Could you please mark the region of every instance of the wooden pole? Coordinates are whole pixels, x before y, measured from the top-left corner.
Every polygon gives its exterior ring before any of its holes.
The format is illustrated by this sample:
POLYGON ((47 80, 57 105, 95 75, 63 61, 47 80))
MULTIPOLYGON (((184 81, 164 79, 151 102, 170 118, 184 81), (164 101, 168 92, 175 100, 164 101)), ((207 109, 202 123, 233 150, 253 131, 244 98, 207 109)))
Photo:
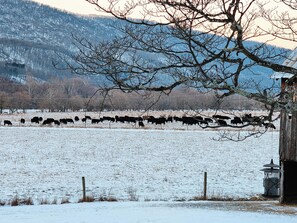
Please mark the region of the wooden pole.
POLYGON ((204 172, 204 192, 203 199, 206 200, 207 200, 207 172, 204 172))
POLYGON ((86 200, 86 192, 85 181, 85 177, 82 177, 82 182, 83 196, 83 202, 87 201, 86 200))

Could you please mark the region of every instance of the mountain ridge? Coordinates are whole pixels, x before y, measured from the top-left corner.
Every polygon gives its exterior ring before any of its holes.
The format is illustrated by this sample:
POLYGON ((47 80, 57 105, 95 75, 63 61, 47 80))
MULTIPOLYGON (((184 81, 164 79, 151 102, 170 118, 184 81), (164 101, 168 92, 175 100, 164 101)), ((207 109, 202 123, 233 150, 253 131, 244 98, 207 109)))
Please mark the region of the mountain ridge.
POLYGON ((91 41, 97 41, 103 38, 110 38, 114 32, 110 32, 111 26, 109 25, 115 21, 111 18, 101 17, 96 19, 92 17, 80 16, 69 13, 37 3, 25 0, 1 0, 0 11, 0 42, 1 51, 0 52, 0 61, 15 62, 26 65, 26 70, 35 73, 46 73, 44 74, 56 73, 56 75, 69 75, 71 71, 57 71, 52 65, 52 59, 56 57, 57 52, 62 54, 68 56, 74 53, 75 49, 71 35, 76 34, 91 41))
MULTIPOLYGON (((82 38, 85 38, 92 42, 113 38, 120 34, 112 25, 121 25, 123 22, 110 17, 102 16, 87 16, 74 14, 54 8, 38 3, 27 0, 1 0, 0 9, 0 62, 25 64, 26 72, 29 72, 43 81, 46 81, 53 76, 66 77, 70 76, 71 72, 67 70, 56 70, 52 64, 53 59, 56 58, 58 53, 63 56, 68 57, 77 51, 73 43, 72 33, 82 38)), ((260 68, 259 73, 267 74, 268 69, 260 68)))

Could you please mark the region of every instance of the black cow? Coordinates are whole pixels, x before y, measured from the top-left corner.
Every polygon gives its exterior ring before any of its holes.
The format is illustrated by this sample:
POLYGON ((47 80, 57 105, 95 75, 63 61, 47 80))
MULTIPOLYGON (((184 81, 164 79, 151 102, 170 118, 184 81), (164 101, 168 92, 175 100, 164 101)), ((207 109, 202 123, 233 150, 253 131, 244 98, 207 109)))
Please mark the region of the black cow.
POLYGON ((241 118, 237 117, 235 117, 231 120, 231 124, 237 125, 238 124, 243 124, 243 120, 242 122, 241 118))
POLYGON ((193 118, 196 120, 203 120, 203 117, 199 116, 194 116, 193 118))
POLYGON ((155 117, 153 116, 143 116, 143 120, 147 120, 148 123, 155 119, 155 117))
POLYGON ((107 116, 103 116, 102 119, 102 121, 107 121, 114 122, 117 120, 115 118, 107 116))
POLYGON ((115 118, 115 121, 118 122, 124 123, 125 121, 125 117, 121 116, 117 116, 116 114, 115 118))
POLYGON ((59 123, 66 124, 67 124, 67 120, 64 118, 63 118, 59 120, 61 122, 59 123))
POLYGON ((20 121, 21 124, 25 124, 25 119, 21 118, 20 121))
POLYGON ((103 121, 103 119, 99 119, 93 118, 91 121, 92 124, 98 124, 98 123, 103 121))
POLYGON ((227 122, 224 120, 219 119, 218 121, 217 119, 217 123, 221 126, 227 126, 227 122))
POLYGON ((182 118, 175 116, 173 118, 174 121, 179 122, 177 121, 182 122, 182 118))
POLYGON ((166 118, 162 117, 158 118, 153 117, 149 117, 147 120, 148 123, 156 124, 157 125, 161 125, 166 123, 166 118))
POLYGON ((79 117, 77 116, 75 116, 74 119, 75 121, 79 121, 79 117))
POLYGON ((232 119, 228 116, 218 115, 213 115, 212 117, 216 119, 225 120, 232 119))
POLYGON ((210 118, 204 118, 204 121, 208 123, 213 123, 213 120, 210 118))
POLYGON ((6 125, 11 126, 12 125, 11 121, 7 120, 4 120, 4 127, 6 125))
POLYGON ((263 123, 263 124, 267 130, 267 128, 269 128, 276 129, 275 125, 272 123, 263 123))
POLYGON ((145 127, 144 123, 142 122, 144 121, 139 121, 138 123, 139 127, 145 127))
POLYGON ((61 123, 57 120, 54 120, 54 124, 59 126, 60 124, 61 123))
POLYGON ((67 123, 71 123, 74 124, 74 123, 73 119, 69 118, 66 118, 67 123))
POLYGON ((133 122, 131 123, 137 123, 135 122, 139 119, 137 117, 123 116, 115 116, 115 121, 117 122, 126 123, 124 122, 129 123, 133 122))
POLYGON ((264 122, 263 121, 267 119, 267 117, 261 116, 253 116, 250 114, 245 114, 242 118, 242 120, 243 122, 255 125, 260 125, 264 122))
POLYGON ((166 123, 166 118, 162 117, 158 118, 156 118, 155 121, 156 126, 157 125, 161 125, 166 123))
POLYGON ((193 125, 199 124, 199 121, 201 121, 200 117, 196 116, 199 118, 197 119, 196 117, 192 117, 184 116, 182 118, 182 124, 193 125))
POLYGON ((91 120, 93 119, 89 116, 86 116, 80 120, 82 120, 82 122, 86 122, 88 119, 91 120))
POLYGON ((36 116, 31 119, 31 123, 34 123, 39 124, 40 121, 43 121, 39 119, 41 118, 36 116))
POLYGON ((168 122, 173 122, 173 117, 172 116, 168 116, 166 120, 168 122))
POLYGON ((43 121, 42 125, 49 125, 56 122, 55 121, 53 118, 47 118, 47 119, 43 121))

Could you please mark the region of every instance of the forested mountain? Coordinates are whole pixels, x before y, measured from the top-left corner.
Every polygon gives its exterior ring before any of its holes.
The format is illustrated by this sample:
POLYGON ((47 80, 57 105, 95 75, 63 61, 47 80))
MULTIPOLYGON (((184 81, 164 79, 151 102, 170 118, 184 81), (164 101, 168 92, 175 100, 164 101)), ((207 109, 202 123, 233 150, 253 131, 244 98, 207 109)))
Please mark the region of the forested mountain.
MULTIPOLYGON (((86 17, 75 15, 55 9, 26 0, 0 0, 0 75, 15 76, 15 79, 24 80, 23 75, 29 74, 44 82, 50 79, 54 76, 60 77, 69 75, 70 71, 63 71, 55 69, 52 64, 53 59, 57 57, 57 53, 66 56, 72 55, 75 51, 73 35, 86 38, 92 42, 100 40, 108 39, 120 34, 117 30, 113 28, 114 25, 121 26, 122 21, 118 21, 111 18, 97 17, 86 17)), ((258 76, 256 82, 267 81, 267 77, 273 72, 270 70, 259 67, 256 73, 265 74, 266 80, 262 80, 261 75, 258 76)), ((153 61, 157 62, 158 58, 153 58, 153 61)), ((248 80, 249 75, 247 70, 246 76, 248 80)))
POLYGON ((69 55, 73 53, 75 49, 73 42, 72 33, 80 37, 84 37, 91 41, 95 41, 101 39, 109 38, 116 33, 110 25, 115 20, 108 18, 92 18, 79 16, 60 11, 34 2, 23 0, 1 0, 0 9, 0 71, 10 75, 14 75, 18 74, 5 69, 13 64, 25 66, 26 73, 29 72, 35 76, 43 80, 47 80, 53 75, 67 75, 68 71, 59 71, 54 68, 51 60, 57 56, 56 52, 64 55, 69 55))

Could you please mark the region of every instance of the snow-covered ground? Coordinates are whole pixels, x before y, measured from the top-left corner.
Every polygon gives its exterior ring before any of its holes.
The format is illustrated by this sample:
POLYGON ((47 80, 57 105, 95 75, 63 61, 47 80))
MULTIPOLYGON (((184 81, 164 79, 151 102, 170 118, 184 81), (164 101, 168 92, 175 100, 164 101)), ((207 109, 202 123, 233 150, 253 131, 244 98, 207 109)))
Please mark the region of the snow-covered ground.
POLYGON ((77 202, 82 196, 81 178, 84 176, 86 180, 87 194, 96 198, 103 197, 113 197, 119 200, 161 201, 188 200, 201 195, 203 191, 203 173, 208 172, 208 196, 226 196, 236 198, 255 196, 264 192, 262 181, 263 174, 260 170, 264 164, 269 163, 272 157, 277 164, 278 156, 278 132, 269 132, 260 138, 251 138, 241 142, 222 142, 211 140, 218 135, 213 131, 158 130, 78 128, 15 127, 1 127, 0 168, 1 185, 0 192, 0 201, 9 201, 15 197, 26 198, 31 197, 36 205, 43 199, 49 202, 55 200, 59 203, 66 198, 73 202, 77 202))
MULTIPOLYGON (((230 223, 234 222, 273 223, 296 223, 297 207, 279 206, 277 201, 249 202, 188 201, 197 196, 201 196, 203 189, 203 173, 208 172, 208 196, 247 198, 263 193, 262 179, 263 174, 260 170, 264 164, 269 163, 272 157, 277 164, 278 156, 278 131, 270 131, 260 138, 250 138, 242 142, 222 142, 211 140, 218 137, 217 131, 205 131, 196 126, 185 126, 175 123, 169 123, 164 126, 147 126, 143 129, 131 124, 102 123, 98 126, 80 123, 71 126, 43 127, 28 123, 18 128, 20 118, 30 119, 34 114, 27 113, 16 115, 2 115, 0 120, 9 119, 14 123, 12 127, 0 127, 0 175, 1 179, 0 202, 8 204, 13 198, 32 198, 35 205, 13 207, 6 205, 0 208, 0 223, 8 223, 61 222, 65 223, 100 222, 117 222, 122 223, 145 222, 158 223, 197 222, 201 223, 212 222, 230 223), (82 175, 86 178, 87 195, 95 197, 116 198, 119 202, 76 203, 82 196, 82 175), (69 199, 71 204, 60 204, 63 199, 69 199), (58 205, 38 205, 42 202, 55 203, 58 205), (176 200, 185 200, 177 203, 176 200)), ((53 117, 51 112, 42 116, 53 117)), ((54 118, 61 118, 61 114, 55 114, 54 118)))
POLYGON ((110 223, 144 223, 148 222, 153 223, 192 223, 196 222, 203 223, 259 223, 296 223, 297 219, 296 215, 297 211, 297 207, 275 207, 278 205, 271 203, 256 203, 244 204, 236 203, 231 205, 230 203, 206 202, 179 203, 173 202, 166 202, 162 203, 158 202, 133 202, 97 203, 87 203, 60 205, 53 205, 10 207, 6 206, 0 208, 1 223, 83 223, 95 222, 110 223), (251 211, 247 206, 253 206, 255 210, 251 211), (239 207, 247 210, 239 210, 239 207), (268 209, 274 207, 274 211, 268 209), (281 211, 287 212, 287 214, 282 213, 281 211))

